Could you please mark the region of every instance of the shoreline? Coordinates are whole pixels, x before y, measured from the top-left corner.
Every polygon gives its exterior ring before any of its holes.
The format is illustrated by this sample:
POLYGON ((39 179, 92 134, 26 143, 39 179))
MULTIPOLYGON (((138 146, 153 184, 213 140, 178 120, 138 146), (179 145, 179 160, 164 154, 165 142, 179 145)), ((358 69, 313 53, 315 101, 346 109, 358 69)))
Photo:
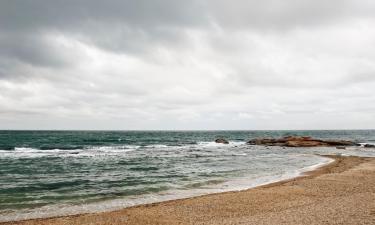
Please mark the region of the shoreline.
MULTIPOLYGON (((128 205, 126 206, 120 206, 109 208, 94 210, 89 210, 85 211, 81 209, 77 208, 79 211, 75 213, 64 212, 68 207, 70 212, 73 212, 74 208, 78 206, 73 206, 62 208, 63 211, 58 214, 56 213, 47 215, 47 214, 38 216, 17 216, 11 217, 12 219, 6 219, 2 221, 0 220, 0 225, 12 222, 18 222, 36 220, 40 220, 58 218, 91 214, 107 213, 114 212, 135 207, 141 206, 152 205, 167 202, 177 201, 181 200, 197 198, 210 195, 220 194, 234 192, 239 192, 248 190, 276 183, 287 181, 301 177, 306 176, 306 173, 311 172, 318 169, 330 165, 336 161, 331 156, 333 155, 322 155, 316 154, 316 156, 319 156, 327 160, 326 162, 321 162, 314 165, 309 166, 299 169, 292 173, 287 173, 277 177, 276 176, 272 178, 268 177, 262 177, 264 178, 268 178, 260 182, 259 179, 253 180, 254 184, 244 186, 240 187, 234 187, 225 189, 221 189, 221 186, 213 185, 211 188, 216 190, 211 192, 203 191, 200 189, 194 190, 196 189, 187 190, 186 189, 187 193, 183 193, 176 196, 172 194, 165 194, 170 197, 163 198, 153 201, 146 201, 128 205)), ((244 178, 235 179, 226 181, 221 184, 223 184, 248 180, 245 176, 244 178)), ((103 202, 97 202, 100 203, 105 203, 103 202)))
MULTIPOLYGON (((314 170, 305 172, 296 177, 289 179, 271 183, 240 191, 232 191, 219 193, 215 193, 199 196, 187 198, 166 201, 134 206, 109 212, 91 213, 57 217, 7 222, 0 223, 1 225, 16 224, 23 224, 27 225, 40 224, 51 224, 55 225, 66 224, 111 224, 115 223, 126 224, 175 224, 179 223, 184 224, 189 224, 200 223, 203 218, 189 219, 190 215, 187 218, 183 216, 178 218, 173 215, 165 216, 170 211, 179 211, 178 215, 185 215, 187 210, 176 210, 189 204, 188 210, 193 218, 196 217, 196 214, 200 214, 200 210, 197 211, 193 209, 199 209, 201 204, 203 204, 210 209, 218 204, 223 206, 216 210, 210 211, 207 215, 211 214, 221 217, 217 212, 222 212, 223 214, 232 213, 225 205, 227 201, 219 199, 224 198, 231 202, 235 202, 241 200, 241 196, 248 198, 260 191, 266 191, 270 189, 277 189, 274 191, 279 192, 285 186, 293 186, 294 183, 304 182, 315 179, 320 176, 328 176, 334 174, 340 174, 367 162, 375 162, 375 158, 361 157, 356 157, 330 156, 322 155, 335 160, 314 170), (141 215, 145 213, 150 216, 146 219, 141 215)), ((215 221, 215 216, 210 219, 215 221)), ((262 201, 263 205, 268 201, 262 201)), ((264 209, 259 212, 268 211, 264 209)), ((259 199, 252 199, 257 201, 259 199)), ((247 203, 251 204, 251 201, 247 203)))

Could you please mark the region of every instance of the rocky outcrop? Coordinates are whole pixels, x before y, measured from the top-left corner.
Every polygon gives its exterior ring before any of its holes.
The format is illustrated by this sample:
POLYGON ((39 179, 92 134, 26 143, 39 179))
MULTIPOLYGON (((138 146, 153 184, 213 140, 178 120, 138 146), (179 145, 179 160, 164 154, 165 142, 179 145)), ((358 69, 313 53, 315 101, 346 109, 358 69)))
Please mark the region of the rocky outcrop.
POLYGON ((364 147, 367 148, 375 148, 375 145, 371 144, 365 144, 364 147))
POLYGON ((228 142, 227 140, 223 138, 218 138, 220 139, 216 139, 215 142, 218 143, 225 144, 229 144, 229 140, 228 142))
POLYGON ((254 145, 276 146, 293 147, 328 147, 330 146, 335 147, 356 146, 357 144, 353 142, 344 140, 325 140, 315 139, 311 137, 305 136, 286 136, 288 137, 278 138, 280 139, 264 138, 256 139, 248 141, 247 144, 254 145))

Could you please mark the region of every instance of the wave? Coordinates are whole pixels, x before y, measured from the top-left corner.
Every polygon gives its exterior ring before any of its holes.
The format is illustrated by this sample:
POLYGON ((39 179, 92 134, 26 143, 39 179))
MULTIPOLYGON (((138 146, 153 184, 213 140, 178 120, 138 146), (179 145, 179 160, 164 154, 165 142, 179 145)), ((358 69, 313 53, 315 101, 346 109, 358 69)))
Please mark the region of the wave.
POLYGON ((364 147, 366 145, 375 145, 375 140, 374 142, 370 141, 372 142, 361 142, 357 144, 360 144, 361 147, 364 147))
POLYGON ((201 196, 214 193, 219 193, 231 191, 239 191, 297 177, 303 175, 303 173, 319 168, 332 162, 333 160, 328 158, 318 157, 314 165, 295 170, 286 171, 268 175, 251 176, 228 180, 209 180, 202 182, 194 183, 187 185, 182 189, 177 189, 163 190, 159 192, 134 196, 129 196, 125 198, 108 200, 82 204, 61 204, 49 205, 34 209, 25 209, 7 213, 2 215, 0 222, 15 221, 20 220, 61 216, 73 215, 85 213, 96 213, 117 210, 128 207, 139 205, 186 198, 201 196))
MULTIPOLYGON (((245 142, 235 141, 228 144, 223 144, 212 142, 199 142, 195 144, 175 145, 154 144, 142 146, 143 145, 124 145, 102 146, 86 146, 82 148, 75 148, 71 149, 67 148, 61 148, 49 149, 26 147, 16 147, 12 150, 0 150, 0 158, 3 157, 31 158, 40 157, 83 157, 106 156, 117 155, 142 149, 145 150, 151 150, 155 149, 167 151, 172 150, 184 150, 188 149, 203 150, 228 149, 240 146, 245 144, 245 142)), ((237 154, 240 155, 247 155, 245 154, 237 154)))
POLYGON ((44 157, 72 157, 93 156, 108 155, 121 154, 137 150, 141 146, 133 146, 127 145, 125 146, 107 146, 93 147, 89 147, 82 149, 52 149, 46 150, 34 148, 22 147, 15 147, 14 150, 0 150, 0 158, 3 157, 29 158, 44 157))
POLYGON ((246 142, 242 141, 230 141, 229 144, 224 144, 213 142, 198 142, 197 145, 203 147, 238 147, 238 146, 246 144, 246 142))

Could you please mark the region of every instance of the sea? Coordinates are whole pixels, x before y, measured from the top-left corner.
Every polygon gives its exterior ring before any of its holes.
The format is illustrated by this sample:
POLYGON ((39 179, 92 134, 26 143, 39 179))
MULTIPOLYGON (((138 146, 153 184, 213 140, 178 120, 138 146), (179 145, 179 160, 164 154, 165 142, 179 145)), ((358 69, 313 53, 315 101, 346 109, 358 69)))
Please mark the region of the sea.
POLYGON ((268 137, 275 138, 292 135, 310 136, 322 139, 339 139, 350 140, 360 143, 375 143, 375 130, 332 130, 292 131, 287 131, 0 131, 0 222, 115 210, 136 205, 197 196, 213 193, 242 190, 302 175, 305 172, 333 161, 320 155, 349 155, 375 157, 375 149, 358 146, 338 149, 332 147, 310 148, 290 148, 246 145, 247 141, 255 138, 268 137), (227 145, 214 143, 216 138, 224 138, 231 142, 227 145))

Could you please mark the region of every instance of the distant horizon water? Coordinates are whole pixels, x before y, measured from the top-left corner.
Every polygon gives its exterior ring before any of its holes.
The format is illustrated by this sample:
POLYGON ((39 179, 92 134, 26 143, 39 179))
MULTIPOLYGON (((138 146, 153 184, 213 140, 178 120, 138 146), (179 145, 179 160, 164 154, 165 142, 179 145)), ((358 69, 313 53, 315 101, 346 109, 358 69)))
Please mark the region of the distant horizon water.
POLYGON ((118 132, 125 131, 175 131, 179 132, 180 131, 371 131, 375 130, 375 128, 369 128, 361 129, 363 128, 349 129, 351 128, 345 129, 338 129, 332 128, 334 129, 0 129, 0 131, 120 131, 118 132))

